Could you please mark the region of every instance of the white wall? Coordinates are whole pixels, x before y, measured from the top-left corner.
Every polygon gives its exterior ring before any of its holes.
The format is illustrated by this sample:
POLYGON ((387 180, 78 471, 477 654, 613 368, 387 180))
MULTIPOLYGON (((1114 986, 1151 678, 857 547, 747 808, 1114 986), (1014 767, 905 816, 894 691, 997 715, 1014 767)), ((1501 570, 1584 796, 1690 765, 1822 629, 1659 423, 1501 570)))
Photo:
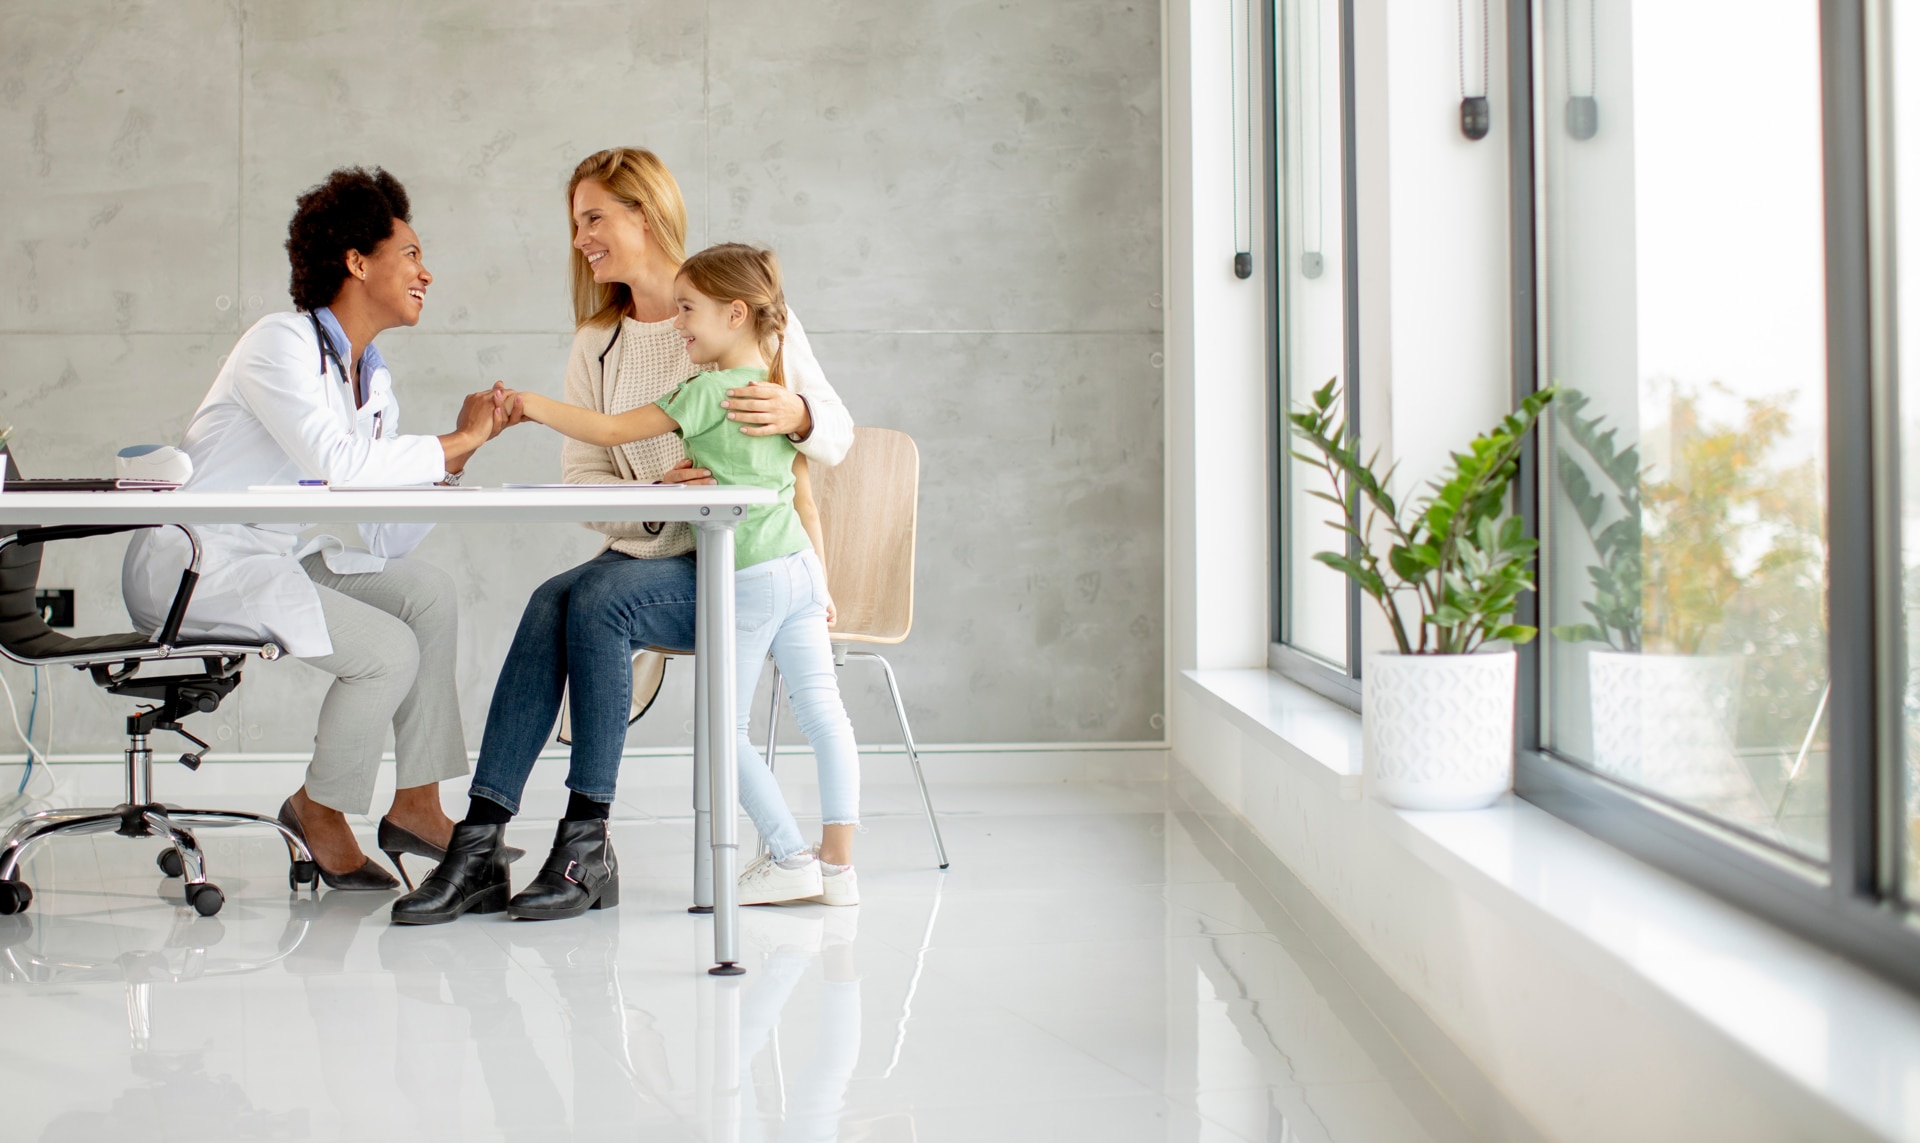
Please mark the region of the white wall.
MULTIPOLYGON (((1244 282, 1233 276, 1235 190, 1230 69, 1233 63, 1231 5, 1168 0, 1166 36, 1168 164, 1167 395, 1168 502, 1187 508, 1169 523, 1169 597, 1172 668, 1262 666, 1271 630, 1268 599, 1267 400, 1265 318, 1270 302, 1266 286, 1264 209, 1255 212, 1256 273, 1244 282)), ((1255 122, 1255 139, 1266 135, 1264 123, 1255 122)))

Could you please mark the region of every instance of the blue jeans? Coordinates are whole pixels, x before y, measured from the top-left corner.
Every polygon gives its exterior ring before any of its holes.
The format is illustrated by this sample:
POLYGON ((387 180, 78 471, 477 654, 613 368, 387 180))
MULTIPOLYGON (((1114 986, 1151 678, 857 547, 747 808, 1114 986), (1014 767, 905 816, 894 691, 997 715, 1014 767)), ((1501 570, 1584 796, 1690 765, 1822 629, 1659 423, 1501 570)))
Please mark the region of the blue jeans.
POLYGON ((815 752, 823 824, 858 824, 859 764, 855 740, 841 699, 826 621, 827 594, 824 575, 811 549, 744 568, 736 573, 737 753, 739 800, 777 861, 793 856, 807 848, 771 770, 749 739, 749 714, 762 663, 770 651, 785 681, 794 718, 815 752))
POLYGON ((694 554, 642 560, 610 550, 547 581, 535 591, 523 614, 492 699, 470 792, 518 813, 520 796, 537 758, 554 731, 563 692, 569 695, 573 741, 566 787, 598 802, 613 802, 632 701, 631 653, 649 645, 684 650, 694 647, 696 567, 694 554))

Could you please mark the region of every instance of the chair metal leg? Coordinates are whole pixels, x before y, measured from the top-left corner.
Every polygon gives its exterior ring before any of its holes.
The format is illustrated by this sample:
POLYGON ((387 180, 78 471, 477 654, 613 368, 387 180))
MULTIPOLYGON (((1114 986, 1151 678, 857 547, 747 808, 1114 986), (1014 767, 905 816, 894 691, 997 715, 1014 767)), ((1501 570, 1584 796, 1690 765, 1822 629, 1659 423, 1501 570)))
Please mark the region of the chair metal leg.
POLYGON ((45 830, 49 825, 108 812, 106 807, 92 808, 72 808, 43 810, 21 818, 0 839, 0 852, 10 849, 24 839, 45 830))
POLYGON ((882 667, 901 732, 903 741, 918 787, 940 869, 948 869, 949 862, 923 770, 913 741, 907 716, 894 673, 889 662, 877 653, 862 651, 848 651, 846 656, 876 660, 882 667))
POLYGON ((77 812, 82 815, 55 822, 41 822, 43 827, 23 837, 0 853, 0 881, 14 880, 19 866, 23 861, 25 852, 35 843, 58 834, 80 834, 100 832, 119 828, 124 819, 121 809, 96 808, 77 812))
POLYGON ((693 904, 688 911, 696 913, 712 913, 714 904, 713 868, 711 847, 712 815, 710 778, 711 752, 707 731, 707 696, 705 687, 696 686, 695 735, 693 776, 694 842, 694 871, 693 904))
POLYGON ((778 747, 778 733, 780 721, 780 707, 784 692, 784 679, 777 665, 773 668, 771 695, 768 724, 768 742, 765 756, 768 769, 773 771, 778 747))
POLYGON ((247 812, 197 809, 167 808, 166 815, 175 825, 200 826, 218 828, 243 825, 269 828, 280 834, 288 847, 291 861, 314 861, 313 857, 303 841, 277 819, 247 812))
MULTIPOLYGON (((771 696, 769 712, 767 748, 765 752, 766 765, 771 773, 774 768, 778 747, 778 734, 780 722, 780 706, 784 691, 784 680, 776 663, 773 670, 771 696)), ((763 837, 758 840, 757 851, 764 856, 771 856, 770 842, 763 837)))
POLYGON ((204 856, 192 834, 175 823, 167 812, 146 809, 142 815, 148 826, 163 838, 172 844, 182 863, 182 880, 188 887, 205 883, 204 856))

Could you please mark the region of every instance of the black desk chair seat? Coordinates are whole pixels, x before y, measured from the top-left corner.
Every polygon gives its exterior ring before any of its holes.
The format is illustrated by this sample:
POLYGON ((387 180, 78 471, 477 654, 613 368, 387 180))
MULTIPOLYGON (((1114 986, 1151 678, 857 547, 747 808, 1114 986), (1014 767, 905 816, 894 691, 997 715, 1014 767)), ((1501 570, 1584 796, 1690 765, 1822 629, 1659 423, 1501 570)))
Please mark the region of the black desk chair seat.
POLYGON ((178 633, 198 578, 199 544, 191 529, 177 524, 192 542, 193 554, 160 632, 152 637, 134 633, 71 637, 49 629, 34 603, 44 543, 128 532, 161 525, 31 527, 0 538, 0 655, 28 666, 68 665, 87 672, 108 693, 149 702, 127 718, 126 800, 118 806, 47 810, 24 817, 0 838, 0 916, 22 912, 34 895, 17 873, 28 848, 47 837, 112 831, 127 837, 160 836, 170 844, 156 862, 168 877, 184 877, 184 898, 204 917, 217 913, 225 900, 219 888, 206 880, 204 856, 188 826, 260 825, 280 833, 291 858, 290 887, 318 886, 319 868, 304 843, 273 818, 244 812, 183 808, 161 804, 153 797, 153 758, 148 736, 157 729, 177 733, 196 747, 178 758, 188 768, 197 770, 210 746, 180 725, 189 714, 212 712, 241 682, 241 666, 249 654, 275 660, 281 649, 269 642, 181 639, 178 633), (152 664, 174 661, 197 664, 198 670, 155 675, 142 674, 152 664))

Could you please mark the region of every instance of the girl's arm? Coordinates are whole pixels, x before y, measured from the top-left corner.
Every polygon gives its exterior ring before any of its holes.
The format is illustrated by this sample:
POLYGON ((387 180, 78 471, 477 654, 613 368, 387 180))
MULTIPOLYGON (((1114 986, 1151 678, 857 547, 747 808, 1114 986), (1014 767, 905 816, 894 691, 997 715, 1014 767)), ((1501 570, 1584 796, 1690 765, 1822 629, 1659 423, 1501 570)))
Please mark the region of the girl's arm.
POLYGON ((606 414, 553 400, 540 394, 521 393, 515 395, 512 413, 547 426, 577 441, 609 448, 629 442, 671 433, 678 428, 676 421, 657 405, 643 405, 621 414, 606 414))
MULTIPOLYGON (((816 554, 824 579, 826 556, 823 533, 816 502, 812 494, 808 460, 805 455, 796 453, 792 468, 795 478, 794 507, 816 554)), ((827 620, 830 628, 836 620, 837 613, 830 597, 830 585, 826 585, 829 591, 829 601, 827 605, 827 620)))

